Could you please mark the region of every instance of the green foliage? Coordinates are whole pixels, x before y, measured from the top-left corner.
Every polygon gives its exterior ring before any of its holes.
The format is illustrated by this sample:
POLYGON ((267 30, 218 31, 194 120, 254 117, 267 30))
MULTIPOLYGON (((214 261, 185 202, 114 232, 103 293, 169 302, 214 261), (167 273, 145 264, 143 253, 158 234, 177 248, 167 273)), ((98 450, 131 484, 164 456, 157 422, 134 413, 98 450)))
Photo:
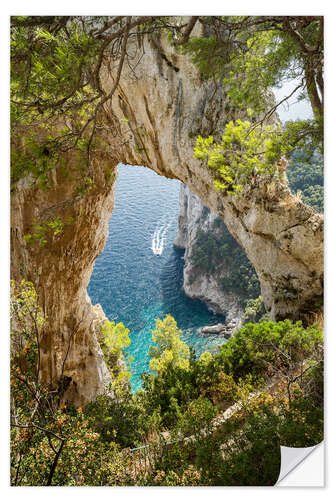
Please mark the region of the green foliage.
POLYGON ((54 415, 54 419, 48 419, 49 431, 48 437, 40 429, 13 429, 11 435, 11 484, 23 486, 47 486, 54 453, 51 446, 56 447, 57 439, 51 434, 55 432, 67 437, 58 459, 56 468, 52 477, 52 486, 90 486, 113 485, 121 483, 121 478, 125 476, 126 460, 121 455, 119 446, 114 442, 104 443, 96 432, 90 428, 88 418, 79 410, 69 413, 59 411, 54 415))
MULTIPOLYGON (((11 184, 12 186, 22 177, 30 173, 37 181, 39 186, 44 189, 48 187, 50 182, 49 175, 50 171, 61 164, 58 152, 50 151, 47 146, 47 140, 39 139, 35 133, 31 132, 24 137, 24 146, 19 148, 13 146, 11 149, 11 184)), ((12 138, 15 142, 15 137, 13 134, 12 138)))
MULTIPOLYGON (((243 29, 240 33, 235 32, 229 35, 221 29, 215 36, 207 37, 192 37, 181 51, 190 55, 193 62, 205 77, 222 78, 228 90, 228 96, 237 107, 253 107, 256 112, 265 111, 270 103, 270 94, 264 91, 277 85, 288 70, 295 43, 288 44, 282 42, 281 33, 270 29, 256 31, 243 29)), ((231 27, 243 21, 241 15, 227 19, 231 27)))
POLYGON ((323 186, 317 185, 315 186, 311 186, 304 190, 302 196, 303 201, 307 204, 311 206, 319 212, 323 212, 324 208, 324 190, 323 186))
POLYGON ((308 161, 305 155, 301 153, 294 153, 289 162, 287 172, 290 187, 295 194, 300 190, 302 193, 302 200, 306 203, 314 208, 319 212, 323 212, 324 206, 323 166, 322 158, 318 155, 316 155, 308 161))
MULTIPOLYGON (((88 84, 82 85, 81 80, 85 72, 89 71, 92 65, 96 60, 101 41, 88 36, 79 21, 74 21, 68 25, 66 30, 61 30, 55 35, 46 29, 37 26, 29 28, 13 26, 11 32, 11 71, 14 120, 32 118, 33 113, 27 114, 25 109, 19 106, 20 101, 30 105, 34 104, 37 96, 41 115, 45 113, 52 114, 52 108, 62 113, 87 99, 96 98, 96 95, 88 84), (31 47, 31 38, 35 40, 31 47), (60 102, 62 108, 57 109, 60 102)), ((38 111, 34 112, 38 117, 38 111)))
MULTIPOLYGON (((24 377, 28 376, 34 379, 38 379, 38 369, 40 353, 39 349, 40 331, 47 320, 42 313, 38 303, 38 296, 33 283, 23 279, 19 284, 15 280, 11 280, 10 308, 11 328, 11 353, 12 389, 18 398, 21 387, 16 377, 22 375, 23 367, 23 358, 25 358, 24 365, 24 377)), ((25 389, 22 395, 27 396, 26 389, 25 389)))
POLYGON ((247 301, 242 319, 242 324, 245 325, 248 323, 258 323, 265 320, 269 320, 269 315, 267 314, 262 296, 260 296, 255 299, 251 299, 247 301))
POLYGON ((218 43, 215 37, 191 37, 187 43, 181 46, 179 50, 183 53, 191 56, 191 60, 197 67, 202 75, 206 78, 212 77, 216 78, 220 76, 222 67, 227 61, 227 56, 224 44, 218 43))
POLYGON ((121 456, 119 447, 114 440, 106 444, 91 427, 90 422, 80 409, 66 408, 61 399, 64 379, 59 380, 57 384, 42 384, 40 374, 40 342, 42 338, 42 330, 47 320, 42 313, 34 285, 23 279, 20 283, 11 282, 11 363, 10 367, 11 385, 11 484, 23 486, 70 485, 68 486, 112 484, 121 482, 121 477, 125 475, 126 460, 121 456))
POLYGON ((101 440, 107 443, 117 442, 122 448, 129 447, 134 447, 140 444, 148 433, 154 429, 158 428, 159 422, 159 416, 157 412, 153 410, 152 414, 148 414, 143 399, 139 393, 133 395, 128 389, 119 386, 115 388, 115 397, 111 398, 104 394, 97 397, 96 400, 88 404, 84 411, 92 427, 99 435, 101 440))
POLYGON ((184 436, 190 436, 194 435, 198 439, 202 439, 204 429, 207 433, 213 422, 213 420, 217 413, 216 407, 206 398, 200 395, 198 398, 190 402, 188 406, 177 422, 177 431, 181 433, 184 436))
MULTIPOLYGON (((16 344, 11 370, 12 385, 11 392, 12 417, 11 444, 11 483, 17 485, 176 485, 270 485, 275 483, 279 472, 279 443, 289 446, 312 446, 323 439, 323 365, 321 360, 322 335, 318 327, 303 329, 300 323, 293 324, 287 320, 279 323, 265 322, 258 325, 249 324, 223 345, 217 355, 206 353, 197 360, 191 354, 186 365, 169 362, 156 374, 145 375, 143 389, 132 395, 126 386, 117 385, 81 410, 62 406, 52 390, 38 385, 35 371, 26 370, 30 347, 26 342, 16 344), (262 376, 278 376, 277 388, 266 394, 262 385, 262 376), (47 403, 34 414, 36 388, 42 391, 37 398, 47 403), (226 421, 216 420, 224 410, 237 402, 226 421), (136 447, 131 453, 123 449, 136 447)), ((37 295, 32 284, 23 281, 20 285, 12 284, 12 312, 13 330, 12 339, 18 342, 24 332, 35 332, 29 338, 36 343, 39 331, 36 325, 43 325, 44 319, 40 314, 37 295)), ((128 331, 123 327, 109 322, 104 329, 107 350, 119 356, 123 345, 127 343, 128 331)), ((169 317, 156 326, 161 340, 179 335, 174 321, 169 317)), ((36 366, 37 349, 31 365, 36 366)))
POLYGON ((270 368, 276 365, 277 357, 281 356, 285 356, 289 363, 296 368, 298 362, 314 353, 322 344, 322 333, 319 327, 314 326, 304 330, 301 322, 292 323, 289 319, 275 323, 271 321, 264 321, 259 324, 248 323, 244 328, 239 329, 231 339, 225 344, 221 346, 217 357, 218 361, 225 372, 232 375, 237 380, 249 374, 257 376, 269 375, 271 371, 270 368))
POLYGON ((206 366, 211 362, 213 358, 211 353, 208 351, 206 351, 202 353, 200 357, 200 363, 201 363, 206 366))
POLYGON ((17 323, 20 328, 20 334, 29 333, 29 323, 31 319, 39 326, 43 325, 45 321, 38 304, 38 296, 33 283, 23 279, 19 284, 15 280, 11 280, 11 294, 10 305, 11 319, 16 322, 13 326, 17 323))
POLYGON ((286 75, 290 67, 291 59, 295 55, 296 47, 295 43, 290 39, 286 42, 280 32, 272 30, 244 34, 242 39, 246 40, 247 49, 240 51, 234 55, 230 71, 227 70, 224 82, 228 87, 228 94, 234 104, 242 108, 246 102, 248 106, 252 107, 258 112, 264 112, 270 104, 271 97, 267 91, 271 88, 277 86, 286 75), (245 74, 245 78, 240 76, 245 74))
POLYGON ((221 266, 224 257, 226 256, 224 251, 222 242, 218 239, 212 233, 203 231, 201 228, 198 228, 196 236, 192 246, 192 251, 190 257, 190 261, 193 266, 198 267, 203 271, 210 274, 218 270, 221 266))
POLYGON ((281 405, 281 416, 278 431, 281 445, 292 447, 308 447, 313 446, 319 443, 323 440, 324 426, 323 401, 319 404, 316 404, 312 396, 304 395, 300 392, 299 396, 293 399, 288 406, 284 401, 281 405))
POLYGON ((106 363, 113 378, 113 385, 130 381, 131 373, 125 369, 121 369, 120 361, 121 361, 124 353, 124 349, 130 345, 131 341, 129 337, 129 331, 121 322, 117 324, 113 321, 106 320, 102 327, 102 335, 101 346, 106 363))
MULTIPOLYGON (((312 78, 317 80, 321 86, 323 40, 321 20, 319 17, 305 20, 301 17, 287 19, 283 17, 247 16, 215 16, 205 18, 206 32, 203 36, 190 38, 181 48, 182 52, 190 55, 192 61, 205 77, 210 77, 215 79, 222 78, 230 99, 239 108, 253 107, 255 113, 266 112, 271 103, 270 89, 282 85, 285 80, 298 80, 304 76, 301 86, 303 92, 299 98, 313 100, 314 92, 312 78), (308 62, 310 51, 311 46, 312 59, 317 61, 317 65, 310 72, 308 62)), ((319 114, 323 111, 313 106, 315 114, 319 114)))
MULTIPOLYGON (((235 295, 242 305, 247 299, 257 297, 260 292, 260 284, 254 269, 243 250, 229 232, 221 219, 218 229, 213 227, 211 231, 204 231, 199 228, 194 242, 192 248, 190 259, 191 264, 198 269, 208 274, 221 275, 220 286, 224 293, 235 295)), ((197 271, 193 270, 191 278, 193 280, 197 271)))
MULTIPOLYGON (((28 243, 38 243, 42 247, 46 245, 50 236, 51 235, 55 236, 60 235, 63 231, 65 224, 58 216, 49 221, 39 223, 37 219, 34 220, 33 227, 33 233, 24 235, 24 240, 28 243)), ((73 223, 70 219, 67 223, 73 223)))
POLYGON ((192 369, 186 370, 168 364, 165 370, 156 376, 152 374, 146 374, 142 376, 143 380, 143 386, 148 414, 158 409, 161 419, 161 425, 166 428, 169 428, 177 423, 183 409, 187 407, 188 403, 199 395, 197 386, 195 382, 195 375, 192 369))
POLYGON ((13 17, 11 31, 11 181, 13 185, 22 177, 30 173, 36 178, 41 187, 48 187, 50 180, 49 174, 51 170, 61 165, 64 160, 63 154, 73 146, 77 149, 86 165, 88 144, 91 149, 96 142, 80 133, 83 129, 90 132, 89 122, 100 94, 91 84, 93 79, 88 77, 97 61, 102 42, 88 35, 87 30, 89 23, 88 17, 83 23, 78 19, 72 20, 64 30, 62 26, 53 33, 45 25, 19 26, 17 20, 13 17))
POLYGON ((241 486, 274 485, 278 478, 280 470, 280 445, 277 432, 278 418, 264 400, 259 400, 247 405, 227 421, 225 425, 219 428, 216 435, 207 440, 206 447, 199 455, 202 474, 212 485, 231 486, 241 486), (221 446, 222 453, 217 450, 221 446))
POLYGON ((173 317, 168 314, 163 321, 158 319, 156 321, 156 329, 152 333, 152 338, 153 344, 149 350, 149 355, 151 359, 150 364, 150 368, 157 373, 163 372, 169 364, 170 365, 185 370, 189 369, 189 364, 190 350, 186 343, 179 338, 182 333, 178 328, 177 324, 173 317))
POLYGON ((117 358, 122 354, 122 349, 130 345, 129 330, 121 322, 117 324, 113 321, 106 320, 103 325, 102 330, 103 339, 102 343, 102 347, 106 354, 110 354, 116 356, 117 358))
POLYGON ((216 178, 215 183, 215 187, 225 193, 236 194, 242 191, 244 185, 248 184, 251 178, 254 167, 258 174, 264 176, 272 176, 276 169, 275 162, 283 153, 287 152, 287 146, 280 142, 275 141, 280 138, 278 129, 268 125, 257 128, 251 130, 251 124, 248 120, 243 121, 239 119, 235 123, 232 121, 227 124, 220 143, 215 143, 212 135, 207 138, 198 137, 194 151, 194 157, 208 163, 208 167, 214 172, 216 178))
MULTIPOLYGON (((205 78, 212 78, 216 81, 222 82, 230 102, 237 110, 237 115, 245 117, 247 112, 253 123, 246 121, 230 122, 220 142, 215 143, 212 136, 206 138, 198 137, 194 156, 206 162, 216 175, 215 185, 225 193, 234 194, 241 191, 244 185, 249 182, 251 172, 254 166, 260 175, 272 174, 273 166, 283 155, 287 156, 293 151, 306 151, 311 158, 314 151, 323 151, 323 20, 318 17, 313 19, 254 16, 214 16, 205 19, 204 35, 200 37, 193 37, 180 49, 189 56, 205 78), (297 100, 309 100, 315 117, 307 120, 287 121, 283 127, 277 125, 270 127, 271 119, 276 109, 271 89, 275 87, 281 87, 285 81, 295 81, 294 90, 285 100, 294 99, 298 90, 297 100)), ((318 190, 311 189, 307 195, 312 198, 314 203, 318 202, 318 190)))
MULTIPOLYGON (((178 417, 175 436, 180 433, 192 437, 187 442, 175 442, 157 466, 159 470, 144 484, 177 485, 222 485, 227 486, 274 485, 280 472, 280 444, 293 447, 310 446, 321 441, 323 437, 322 364, 318 363, 303 373, 303 380, 294 391, 292 401, 286 400, 284 388, 279 385, 275 391, 268 393, 262 392, 255 395, 254 390, 258 388, 258 382, 240 381, 237 391, 238 409, 221 425, 213 426, 213 410, 206 396, 197 398, 186 405, 178 417), (252 397, 248 398, 250 390, 252 397)), ((270 347, 276 356, 281 346, 281 352, 274 361, 276 367, 290 355, 295 367, 299 367, 298 361, 306 354, 311 357, 322 340, 318 329, 310 329, 302 331, 300 324, 293 325, 289 322, 281 322, 274 327, 271 323, 268 334, 267 327, 262 327, 256 333, 262 344, 262 351, 268 356, 270 347), (271 340, 272 346, 266 346, 271 340), (297 338, 300 333, 301 341, 297 338)), ((219 355, 201 365, 214 367, 214 373, 219 369, 221 359, 219 355)), ((226 387, 237 386, 231 377, 224 374, 222 378, 226 387)), ((201 361, 193 363, 192 368, 198 367, 201 361)), ((204 381, 204 375, 200 379, 201 391, 204 381)), ((243 365, 241 358, 234 364, 243 365)), ((243 331, 244 341, 248 332, 243 331)), ((240 350, 247 351, 246 344, 240 350)))
MULTIPOLYGON (((11 484, 16 485, 119 485, 124 484, 163 485, 271 485, 276 481, 280 466, 279 445, 309 447, 323 439, 323 384, 322 333, 316 326, 304 329, 300 322, 294 324, 290 321, 249 323, 224 344, 217 355, 206 353, 196 360, 180 337, 180 331, 171 315, 157 321, 150 352, 152 373, 145 375, 143 389, 133 396, 124 384, 116 384, 83 411, 63 405, 64 378, 46 386, 40 383, 40 341, 45 322, 33 284, 24 281, 12 284, 11 297, 11 445, 11 484), (137 457, 125 454, 121 448, 146 443, 158 451, 144 473, 137 457), (233 415, 214 429, 214 415, 236 402, 233 415), (163 441, 160 433, 167 429, 173 441, 159 448, 156 443, 163 441), (278 380, 268 395, 263 392, 263 382, 278 380), (195 438, 184 442, 183 435, 195 438)), ((206 78, 222 79, 231 102, 238 107, 238 117, 247 111, 250 120, 229 122, 219 144, 212 138, 198 138, 195 154, 214 172, 216 188, 234 196, 250 183, 253 173, 265 177, 274 175, 276 160, 296 149, 302 149, 308 157, 322 148, 322 105, 315 102, 316 90, 320 85, 322 59, 321 22, 316 18, 257 19, 252 16, 209 16, 202 19, 207 36, 192 39, 183 47, 206 78), (303 77, 315 116, 314 120, 289 122, 284 127, 254 126, 253 121, 271 105, 269 89, 286 79, 303 77), (311 64, 298 39, 311 48, 311 64)), ((99 144, 94 135, 96 105, 103 99, 97 70, 106 38, 96 36, 96 19, 71 17, 70 24, 58 17, 35 24, 26 16, 12 18, 11 65, 12 184, 30 173, 44 189, 50 185, 50 170, 59 167, 68 174, 68 166, 61 154, 75 146, 78 180, 77 194, 83 195, 94 187, 86 152, 99 144)), ((222 244, 201 234, 201 249, 193 258, 195 263, 211 270, 223 260, 240 269, 236 279, 224 278, 223 289, 245 288, 253 270, 242 264, 232 240, 222 244)), ((103 328, 102 348, 115 380, 127 381, 116 366, 129 342, 128 331, 121 323, 107 322, 103 328)), ((292 189, 303 189, 304 200, 321 210, 322 204, 318 165, 310 169, 294 161, 289 173, 292 189)), ((48 236, 63 234, 64 222, 57 218, 47 222, 34 221, 33 232, 24 239, 46 245, 48 236)), ((248 304, 247 319, 259 317, 262 303, 258 300, 248 304)), ((107 30, 108 18, 99 18, 101 29, 107 30)), ((139 32, 153 26, 149 22, 139 25, 139 32)), ((161 18, 154 25, 164 30, 161 18)), ((169 60, 167 64, 177 70, 169 60)))

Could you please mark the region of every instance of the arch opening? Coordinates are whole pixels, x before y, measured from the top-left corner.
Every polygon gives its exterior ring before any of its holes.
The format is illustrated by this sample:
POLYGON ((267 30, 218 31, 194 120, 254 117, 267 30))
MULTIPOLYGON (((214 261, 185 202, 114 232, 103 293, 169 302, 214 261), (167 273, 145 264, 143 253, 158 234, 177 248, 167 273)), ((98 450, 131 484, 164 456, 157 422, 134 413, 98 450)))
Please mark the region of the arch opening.
POLYGON ((162 319, 167 313, 172 315, 183 333, 182 339, 190 346, 194 348, 198 356, 206 350, 212 350, 226 341, 222 336, 201 334, 197 331, 203 326, 224 322, 225 318, 222 314, 214 314, 203 302, 188 298, 183 291, 184 250, 176 248, 173 244, 178 232, 179 192, 181 183, 176 180, 167 179, 144 167, 119 165, 115 194, 115 206, 109 222, 109 235, 102 253, 97 257, 87 290, 93 304, 99 303, 108 319, 123 323, 130 331, 131 344, 125 351, 134 358, 130 364, 132 390, 137 390, 141 385, 140 374, 149 371, 149 361, 148 350, 151 343, 151 331, 155 326, 155 319, 162 319))

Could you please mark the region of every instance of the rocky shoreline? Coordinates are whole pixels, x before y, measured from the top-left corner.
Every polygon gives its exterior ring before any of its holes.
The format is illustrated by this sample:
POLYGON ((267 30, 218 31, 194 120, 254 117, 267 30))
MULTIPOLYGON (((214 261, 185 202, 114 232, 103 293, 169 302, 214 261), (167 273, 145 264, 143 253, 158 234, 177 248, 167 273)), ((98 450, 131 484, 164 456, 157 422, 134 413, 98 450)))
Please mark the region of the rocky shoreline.
POLYGON ((222 236, 223 230, 217 223, 220 218, 205 206, 200 199, 189 190, 183 183, 180 188, 179 203, 178 234, 173 244, 177 247, 185 249, 184 260, 184 276, 183 289, 185 294, 192 299, 197 299, 205 303, 215 314, 223 314, 226 318, 226 324, 234 325, 231 327, 227 326, 227 331, 234 330, 240 327, 243 310, 239 303, 238 298, 234 293, 226 293, 221 289, 220 282, 222 276, 228 273, 228 269, 218 269, 214 272, 206 273, 202 270, 199 272, 191 262, 192 252, 194 248, 198 230, 202 230, 209 234, 214 234, 218 236, 222 236))

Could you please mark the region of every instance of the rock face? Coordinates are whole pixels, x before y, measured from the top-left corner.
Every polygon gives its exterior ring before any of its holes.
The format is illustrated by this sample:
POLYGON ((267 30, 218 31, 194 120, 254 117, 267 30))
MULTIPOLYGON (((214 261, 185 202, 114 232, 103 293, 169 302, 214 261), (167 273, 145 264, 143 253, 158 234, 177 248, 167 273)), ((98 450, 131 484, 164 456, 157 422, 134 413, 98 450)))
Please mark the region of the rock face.
POLYGON ((17 280, 24 278, 33 282, 38 292, 40 305, 47 319, 41 338, 41 381, 55 383, 64 376, 69 384, 64 398, 81 405, 90 400, 103 391, 110 378, 98 340, 98 335, 105 318, 101 306, 93 306, 86 291, 95 259, 104 248, 108 232, 108 221, 114 205, 113 186, 106 182, 105 171, 97 162, 94 168, 96 189, 82 198, 76 196, 74 183, 70 181, 58 170, 54 172, 49 189, 41 190, 31 178, 20 180, 11 197, 11 277, 17 280), (37 243, 26 243, 24 235, 34 232, 34 220, 52 220, 59 216, 65 223, 63 232, 56 236, 48 234, 46 244, 42 246, 37 243))
POLYGON ((243 309, 238 299, 237 295, 230 293, 225 293, 221 285, 221 278, 225 272, 219 268, 208 273, 194 266, 191 261, 192 254, 195 249, 195 242, 199 229, 209 234, 213 233, 221 238, 223 233, 216 223, 221 219, 208 209, 197 196, 190 192, 187 186, 182 184, 180 190, 179 201, 178 233, 174 243, 175 246, 185 249, 184 260, 184 277, 183 288, 186 295, 192 298, 201 300, 207 304, 214 312, 222 314, 226 316, 226 322, 234 321, 235 326, 240 326, 243 309))
MULTIPOLYGON (((230 108, 222 83, 216 89, 213 83, 202 80, 198 72, 186 56, 178 55, 165 38, 157 39, 144 35, 137 46, 129 47, 127 59, 117 93, 108 109, 108 122, 104 137, 107 144, 104 152, 95 151, 88 171, 95 185, 83 196, 78 195, 72 177, 83 175, 76 162, 75 153, 64 158, 70 175, 65 175, 62 168, 54 169, 50 175, 50 186, 44 191, 30 178, 20 180, 11 196, 11 265, 13 279, 27 278, 34 282, 48 321, 42 339, 42 379, 55 382, 64 375, 70 381, 65 398, 82 405, 103 390, 108 374, 94 329, 96 315, 86 292, 95 259, 103 249, 108 231, 108 221, 113 207, 116 164, 121 163, 147 166, 161 175, 180 180, 216 214, 222 217, 229 230, 243 248, 255 268, 261 283, 262 295, 272 318, 292 317, 297 318, 310 309, 314 301, 323 296, 323 217, 292 195, 287 185, 268 180, 249 186, 237 197, 226 196, 216 191, 212 174, 207 167, 192 157, 196 135, 206 136, 214 132, 219 139, 225 123, 230 119, 230 108), (51 220, 57 216, 66 222, 62 232, 56 235, 49 234, 45 246, 26 242, 23 235, 34 233, 34 219, 40 221, 51 220)), ((102 80, 106 91, 112 87, 115 77, 105 68, 102 80)))
POLYGON ((224 325, 221 323, 211 326, 207 326, 203 327, 200 329, 200 333, 211 334, 218 334, 222 333, 225 329, 225 325, 224 325))
POLYGON ((199 331, 199 333, 206 334, 216 334, 224 336, 225 338, 229 338, 235 330, 236 329, 237 329, 236 321, 228 324, 227 325, 220 323, 216 325, 202 327, 199 331))

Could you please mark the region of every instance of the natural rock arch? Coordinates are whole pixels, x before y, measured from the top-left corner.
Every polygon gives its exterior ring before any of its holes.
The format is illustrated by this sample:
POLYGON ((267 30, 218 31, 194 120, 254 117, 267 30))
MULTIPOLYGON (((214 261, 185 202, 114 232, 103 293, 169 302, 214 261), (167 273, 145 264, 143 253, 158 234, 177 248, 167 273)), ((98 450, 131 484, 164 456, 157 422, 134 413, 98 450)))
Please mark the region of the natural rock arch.
MULTIPOLYGON (((203 80, 188 58, 175 52, 165 39, 144 39, 143 55, 137 56, 133 45, 131 64, 125 67, 118 89, 108 110, 108 121, 105 125, 104 138, 108 145, 102 152, 96 151, 90 167, 95 187, 82 198, 76 195, 74 182, 60 169, 53 171, 50 190, 42 190, 29 178, 20 180, 12 196, 11 227, 12 277, 19 280, 21 275, 35 282, 48 323, 41 342, 42 355, 41 372, 43 379, 55 381, 62 377, 66 383, 66 398, 81 405, 103 390, 108 374, 97 339, 97 326, 103 319, 102 311, 93 307, 86 292, 95 259, 102 252, 107 236, 109 218, 113 209, 116 164, 121 163, 145 166, 164 176, 181 180, 213 211, 222 217, 232 235, 237 239, 257 271, 265 303, 273 318, 290 317, 296 319, 311 308, 311 303, 322 295, 323 263, 323 217, 292 195, 286 184, 263 181, 255 186, 249 186, 238 198, 224 195, 215 189, 210 171, 192 156, 196 136, 220 132, 231 116, 235 118, 236 110, 232 113, 221 81, 218 86, 203 80), (31 231, 34 219, 42 220, 58 217, 67 222, 61 235, 55 236, 43 247, 27 244, 23 236, 31 231)), ((112 75, 105 68, 103 82, 106 90, 113 85, 112 75)), ((75 168, 75 155, 67 157, 69 169, 75 168)))

